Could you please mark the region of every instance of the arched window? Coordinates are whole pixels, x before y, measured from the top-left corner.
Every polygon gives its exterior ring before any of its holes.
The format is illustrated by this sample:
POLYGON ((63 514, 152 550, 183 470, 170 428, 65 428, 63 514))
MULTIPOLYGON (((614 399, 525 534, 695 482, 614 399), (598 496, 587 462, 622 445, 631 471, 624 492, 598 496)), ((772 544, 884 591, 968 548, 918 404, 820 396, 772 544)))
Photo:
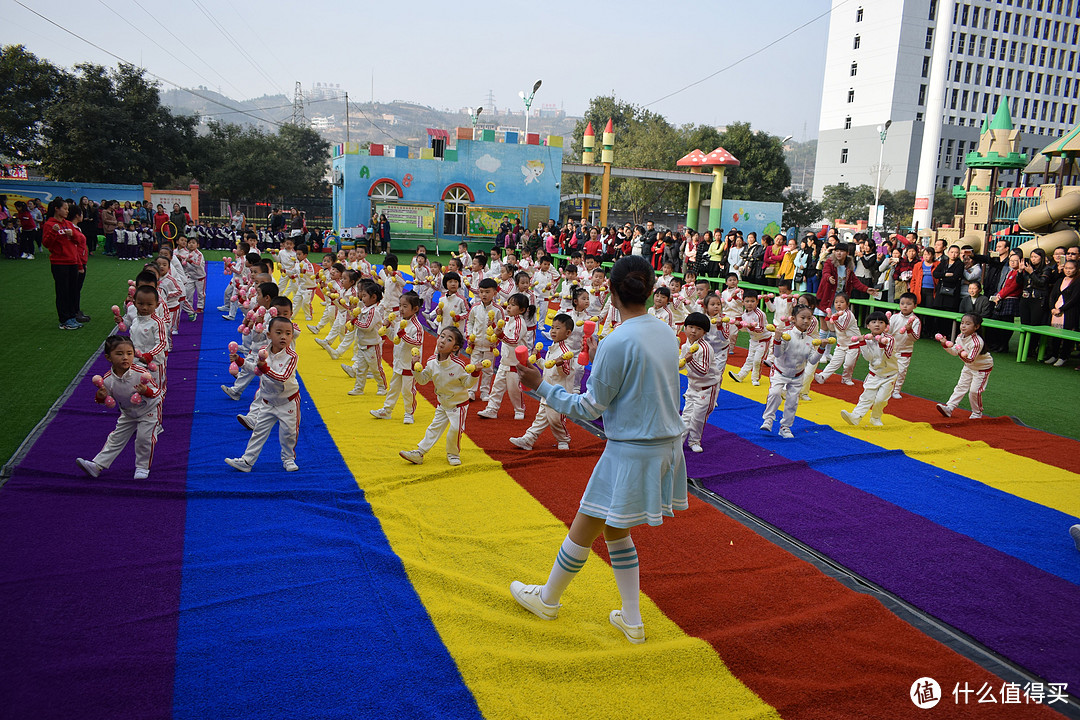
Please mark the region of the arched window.
POLYGON ((371 217, 371 225, 374 226, 378 221, 378 216, 376 212, 376 205, 380 203, 395 202, 402 198, 402 191, 400 185, 396 182, 388 178, 382 178, 374 182, 369 190, 371 217))
POLYGON ((458 182, 446 188, 443 194, 444 208, 444 234, 451 235, 465 235, 467 228, 467 212, 468 204, 474 201, 473 192, 466 186, 458 182))

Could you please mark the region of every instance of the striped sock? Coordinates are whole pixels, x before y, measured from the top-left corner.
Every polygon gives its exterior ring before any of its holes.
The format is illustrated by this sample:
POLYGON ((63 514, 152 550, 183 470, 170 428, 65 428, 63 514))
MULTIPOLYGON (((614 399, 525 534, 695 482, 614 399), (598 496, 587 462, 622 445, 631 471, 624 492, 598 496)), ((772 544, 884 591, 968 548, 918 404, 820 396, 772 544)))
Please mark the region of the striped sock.
POLYGON ((629 535, 624 538, 606 542, 616 582, 622 601, 622 617, 628 625, 638 625, 642 623, 639 598, 640 594, 639 569, 638 555, 632 539, 629 535))
POLYGON ((582 568, 590 553, 590 548, 577 545, 567 535, 560 548, 548 579, 541 591, 541 600, 550 605, 557 605, 562 594, 576 575, 582 568))

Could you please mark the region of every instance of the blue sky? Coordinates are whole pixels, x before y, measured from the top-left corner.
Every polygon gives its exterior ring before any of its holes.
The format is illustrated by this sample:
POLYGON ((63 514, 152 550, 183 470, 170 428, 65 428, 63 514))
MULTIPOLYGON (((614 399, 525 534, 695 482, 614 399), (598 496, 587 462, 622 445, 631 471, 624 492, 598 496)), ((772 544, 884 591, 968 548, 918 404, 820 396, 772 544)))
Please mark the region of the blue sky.
MULTIPOLYGON (((339 83, 356 100, 370 100, 374 73, 374 98, 383 101, 402 99, 450 109, 483 103, 490 89, 498 106, 519 108, 518 90, 528 90, 536 79, 544 80, 532 107, 550 103, 579 115, 593 96, 614 92, 621 99, 652 108, 675 123, 724 124, 739 120, 781 136, 816 137, 828 23, 827 15, 774 46, 775 39, 828 10, 830 0, 774 0, 770 2, 696 1, 593 3, 568 2, 479 4, 411 0, 399 3, 251 0, 104 0, 54 3, 48 10, 26 0, 28 5, 97 44, 176 83, 190 87, 205 85, 240 99, 282 92, 291 96, 294 84, 339 83), (676 96, 653 103, 660 98, 766 46, 766 51, 676 96), (239 49, 217 27, 231 35, 239 49)), ((85 60, 113 66, 116 60, 68 35, 9 0, 1 0, 0 44, 20 43, 39 56, 66 67, 85 60)))

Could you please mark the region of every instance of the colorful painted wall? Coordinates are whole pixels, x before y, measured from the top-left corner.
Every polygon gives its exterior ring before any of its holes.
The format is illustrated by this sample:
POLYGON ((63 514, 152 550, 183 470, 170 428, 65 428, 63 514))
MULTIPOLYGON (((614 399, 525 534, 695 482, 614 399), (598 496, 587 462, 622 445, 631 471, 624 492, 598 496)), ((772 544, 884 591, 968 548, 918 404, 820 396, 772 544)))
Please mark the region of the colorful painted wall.
POLYGON ((763 234, 774 236, 781 232, 783 205, 779 202, 766 202, 748 201, 725 198, 722 203, 721 226, 725 232, 732 229, 742 230, 744 236, 750 232, 755 232, 760 240, 763 234))
POLYGON ((88 183, 65 183, 45 181, 26 181, 3 179, 0 183, 0 195, 7 195, 9 211, 13 211, 15 200, 25 201, 31 198, 36 198, 46 204, 55 197, 73 198, 77 202, 83 194, 94 201, 110 200, 142 202, 144 198, 144 189, 142 185, 131 185, 88 183))
POLYGON ((419 223, 416 232, 408 235, 445 237, 454 233, 447 230, 445 197, 455 190, 464 190, 470 210, 461 230, 472 237, 488 237, 484 219, 518 214, 533 227, 539 216, 558 218, 563 147, 561 137, 549 137, 546 144, 540 144, 538 136, 530 135, 528 143, 519 143, 515 133, 507 133, 506 142, 496 142, 494 132, 488 131, 483 139, 458 138, 455 147, 447 149, 443 159, 435 159, 430 148, 422 149, 420 157, 408 158, 409 148, 375 145, 364 151, 356 143, 340 144, 333 149, 332 167, 341 184, 333 187, 334 229, 371 224, 372 191, 381 183, 390 183, 396 188, 401 204, 434 205, 434 226, 429 230, 426 223, 419 223))

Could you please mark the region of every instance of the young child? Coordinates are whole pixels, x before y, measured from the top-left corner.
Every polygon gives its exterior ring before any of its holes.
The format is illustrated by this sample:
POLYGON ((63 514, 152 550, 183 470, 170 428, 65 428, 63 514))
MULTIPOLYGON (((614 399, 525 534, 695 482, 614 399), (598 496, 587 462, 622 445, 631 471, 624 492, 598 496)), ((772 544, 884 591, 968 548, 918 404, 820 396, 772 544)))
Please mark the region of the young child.
POLYGON ((494 328, 502 316, 502 311, 494 305, 494 298, 497 288, 495 281, 489 278, 480 279, 477 292, 480 301, 472 306, 467 319, 468 341, 469 345, 466 350, 474 364, 482 368, 482 375, 477 392, 482 401, 488 401, 493 374, 491 367, 495 357, 494 344, 489 338, 489 332, 494 336, 494 328), (490 361, 486 366, 484 360, 490 361))
POLYGON ((137 288, 132 302, 136 312, 128 328, 136 355, 142 365, 149 367, 153 364, 156 371, 151 371, 157 386, 164 391, 166 362, 169 346, 169 329, 163 318, 155 313, 159 303, 157 290, 148 284, 137 288))
POLYGON ((148 479, 156 441, 161 429, 160 391, 146 367, 135 362, 135 348, 130 338, 113 335, 105 340, 105 355, 112 368, 105 377, 95 376, 94 381, 98 388, 94 398, 97 403, 119 408, 120 413, 116 427, 109 435, 102 450, 90 461, 77 457, 76 462, 91 478, 97 478, 103 470, 108 469, 134 434, 136 459, 134 480, 148 479))
POLYGON ((314 334, 318 333, 328 324, 335 322, 341 309, 338 302, 344 290, 341 281, 343 274, 346 270, 345 265, 338 263, 332 263, 328 270, 324 270, 324 278, 323 291, 325 298, 323 306, 323 311, 318 322, 314 325, 308 325, 308 330, 314 334))
POLYGON ((912 293, 902 293, 898 300, 899 312, 891 315, 889 332, 894 339, 895 344, 894 348, 898 366, 898 371, 892 395, 892 399, 901 399, 901 389, 907 374, 916 340, 918 340, 921 332, 921 320, 915 315, 914 311, 917 304, 917 297, 912 293))
MULTIPOLYGON (((196 318, 195 310, 189 299, 194 294, 194 286, 187 288, 188 279, 180 258, 174 250, 172 246, 166 243, 159 250, 159 256, 165 256, 169 261, 169 272, 182 294, 181 304, 183 311, 188 314, 189 320, 193 322, 196 318)), ((177 239, 179 246, 186 247, 186 239, 182 236, 177 239)))
POLYGON ((858 425, 867 412, 871 413, 870 425, 881 426, 883 411, 892 393, 897 374, 894 338, 888 333, 889 321, 884 312, 874 311, 867 316, 867 324, 870 331, 869 336, 860 337, 852 342, 867 360, 870 366, 863 384, 863 391, 855 408, 851 411, 841 411, 841 417, 851 425, 858 425))
POLYGON ((154 267, 159 277, 159 294, 162 294, 169 313, 171 335, 177 335, 180 309, 184 298, 184 291, 171 274, 169 258, 159 255, 154 262, 154 267))
POLYGON ((656 281, 656 289, 662 287, 666 288, 670 286, 671 281, 674 277, 674 265, 670 262, 663 262, 661 270, 661 274, 656 281))
POLYGON ((467 242, 460 242, 458 246, 458 253, 453 256, 460 262, 460 264, 462 269, 469 268, 472 266, 472 257, 468 251, 468 246, 467 242))
POLYGON ((525 317, 526 331, 522 339, 523 343, 528 347, 532 347, 536 340, 539 308, 536 294, 533 288, 531 277, 528 272, 518 271, 514 277, 517 292, 527 297, 531 309, 525 317))
POLYGON ((590 320, 592 316, 587 312, 591 296, 585 288, 575 287, 572 294, 572 305, 570 310, 567 314, 574 323, 574 328, 566 344, 577 354, 582 350, 584 333, 583 328, 585 322, 590 320))
MULTIPOLYGON (((225 463, 242 472, 250 472, 275 424, 279 424, 279 435, 282 465, 288 473, 299 469, 295 461, 295 448, 298 436, 301 413, 301 403, 299 393, 299 384, 295 374, 297 355, 292 346, 294 329, 292 321, 284 317, 278 316, 270 318, 268 330, 269 346, 247 359, 245 365, 255 359, 261 374, 258 394, 263 403, 244 455, 237 458, 226 458, 225 463)), ((240 358, 234 354, 233 361, 239 364, 240 358)))
POLYGON ((705 305, 704 312, 710 322, 710 329, 706 335, 705 340, 713 350, 713 358, 721 372, 721 381, 726 367, 732 329, 731 323, 724 322, 721 314, 722 306, 720 296, 714 293, 709 293, 704 300, 705 305))
POLYGON ((225 272, 230 276, 230 281, 226 286, 224 293, 223 302, 217 309, 225 313, 222 317, 228 320, 234 320, 238 304, 231 299, 236 295, 245 277, 246 265, 246 257, 251 248, 248 244, 242 242, 238 248, 233 251, 234 258, 225 257, 225 272))
POLYGON ((495 302, 500 308, 505 308, 510 296, 514 294, 517 290, 514 275, 516 268, 508 263, 505 263, 500 266, 497 278, 498 285, 495 302))
POLYGON ((546 255, 541 258, 532 278, 533 285, 541 302, 540 307, 545 323, 548 306, 548 301, 555 295, 555 286, 559 278, 558 273, 552 267, 553 259, 550 255, 546 255))
MULTIPOLYGON (((723 314, 731 323, 735 321, 744 313, 743 300, 743 290, 738 287, 739 277, 737 273, 732 272, 728 274, 725 280, 725 288, 721 293, 722 308, 723 314)), ((732 333, 729 349, 729 353, 735 351, 738 333, 732 333)))
POLYGON ((578 287, 577 276, 577 268, 573 265, 567 265, 562 272, 562 279, 560 284, 559 295, 560 303, 559 312, 565 313, 573 309, 573 292, 575 287, 578 287))
POLYGON ((684 396, 684 406, 681 417, 686 431, 686 442, 694 453, 702 452, 701 440, 704 424, 716 405, 722 377, 723 367, 714 360, 712 346, 703 339, 713 326, 706 314, 694 312, 688 315, 684 323, 685 342, 680 350, 680 366, 686 367, 688 383, 684 396))
POLYGON ((767 309, 773 313, 773 323, 778 322, 781 317, 789 317, 794 306, 793 297, 791 294, 791 286, 790 281, 784 280, 780 280, 778 284, 778 292, 769 299, 766 305, 767 309))
POLYGON ((449 271, 442 276, 442 286, 444 291, 432 316, 439 332, 450 326, 457 327, 464 337, 469 311, 469 305, 461 290, 461 282, 459 274, 453 271, 449 271))
POLYGON ((847 294, 837 292, 834 299, 834 314, 825 316, 826 327, 835 333, 837 345, 831 359, 822 372, 814 374, 814 381, 822 385, 833 374, 842 368, 841 384, 853 386, 852 374, 860 353, 860 332, 856 317, 850 309, 847 294))
POLYGON ((482 254, 478 254, 471 258, 471 262, 465 271, 463 278, 465 285, 465 289, 472 295, 474 304, 477 297, 480 284, 486 278, 485 267, 487 256, 482 254))
POLYGON ((740 383, 749 375, 753 386, 760 385, 761 364, 766 354, 771 335, 770 331, 766 328, 767 323, 765 314, 759 307, 760 298, 756 290, 748 289, 743 292, 743 312, 735 323, 729 348, 734 345, 735 337, 741 329, 745 329, 749 336, 747 358, 738 373, 727 372, 732 379, 740 383))
POLYGON ((609 294, 607 283, 606 273, 602 267, 597 267, 592 270, 590 278, 590 285, 588 289, 590 299, 588 310, 591 316, 598 316, 602 313, 607 301, 609 294))
POLYGON ((979 332, 982 326, 982 318, 972 314, 964 314, 960 324, 960 332, 954 343, 950 343, 942 336, 938 336, 947 352, 960 358, 964 363, 959 380, 947 404, 937 404, 938 411, 945 417, 951 417, 966 393, 971 407, 970 419, 981 419, 983 414, 982 395, 988 383, 989 377, 993 369, 993 358, 985 348, 985 342, 979 332))
POLYGON ((658 283, 654 290, 653 297, 653 307, 649 308, 648 313, 668 325, 674 331, 675 325, 674 314, 669 306, 672 294, 669 288, 658 283))
POLYGON ((434 417, 425 434, 415 450, 400 451, 399 456, 415 464, 422 464, 424 455, 431 450, 443 432, 447 431, 446 440, 447 461, 452 466, 460 466, 460 440, 465 429, 470 391, 477 381, 480 372, 472 365, 467 365, 457 354, 464 344, 464 337, 455 326, 447 326, 440 331, 436 345, 436 353, 422 366, 418 361, 414 366, 416 384, 432 383, 438 400, 434 417))
POLYGON ((377 395, 386 395, 387 384, 380 355, 383 338, 378 329, 383 325, 383 317, 381 311, 382 288, 374 282, 368 281, 363 284, 360 291, 361 309, 360 314, 351 321, 355 329, 356 337, 356 345, 352 366, 341 364, 346 373, 355 379, 354 388, 347 393, 352 396, 363 395, 369 373, 375 377, 377 385, 377 395))
POLYGON ((12 259, 19 259, 20 251, 18 232, 15 228, 15 218, 8 217, 3 220, 3 252, 5 258, 12 259))
MULTIPOLYGON (((268 318, 267 314, 272 302, 278 295, 278 286, 272 282, 263 282, 258 285, 256 293, 256 306, 251 318, 245 318, 243 326, 249 329, 242 336, 242 349, 247 358, 252 359, 270 343, 267 332, 268 318)), ((238 363, 239 372, 232 386, 221 384, 222 391, 232 400, 239 401, 243 393, 255 377, 255 362, 238 363)))
POLYGON ((526 295, 516 293, 508 299, 505 319, 497 322, 496 334, 501 342, 501 359, 485 409, 478 413, 478 417, 489 419, 497 418, 504 392, 509 398, 514 410, 514 420, 524 420, 524 409, 517 372, 516 348, 522 344, 526 329, 525 319, 532 308, 526 295))
MULTIPOLYGON (((578 353, 572 350, 567 341, 575 329, 575 323, 569 315, 560 313, 553 318, 550 334, 551 342, 546 354, 543 377, 544 381, 554 385, 558 385, 572 393, 578 392, 574 382, 576 371, 576 361, 578 353)), ((545 429, 550 428, 554 436, 559 450, 569 450, 570 437, 565 425, 566 419, 547 404, 545 400, 541 399, 538 411, 533 423, 522 436, 509 438, 510 443, 522 449, 531 451, 545 429)))
POLYGON ((767 432, 772 431, 776 413, 783 399, 784 406, 779 436, 786 439, 794 438, 791 428, 795 419, 804 375, 808 364, 816 353, 809 330, 813 319, 813 310, 805 306, 797 306, 792 321, 792 326, 786 329, 778 326, 773 336, 773 367, 770 376, 770 387, 760 430, 767 432))
POLYGON ((197 237, 193 237, 188 240, 188 252, 185 267, 185 271, 191 284, 195 287, 189 300, 197 313, 203 312, 206 305, 206 261, 199 248, 199 243, 197 237))
POLYGON ((358 272, 353 270, 346 270, 341 277, 340 283, 341 291, 335 301, 338 307, 337 313, 328 335, 324 339, 316 338, 315 342, 326 350, 333 359, 337 359, 352 346, 355 338, 354 327, 348 322, 352 317, 352 310, 358 306, 360 302, 358 293, 360 277, 358 272), (330 344, 336 339, 340 339, 339 344, 335 347, 330 344))
MULTIPOLYGON (((265 403, 262 402, 258 387, 246 414, 237 414, 237 419, 244 428, 250 432, 254 430, 265 403)), ((286 318, 292 322, 293 312, 293 306, 291 300, 287 297, 278 295, 271 300, 269 312, 263 316, 267 326, 269 323, 269 319, 275 316, 286 318)), ((296 339, 300 332, 299 327, 293 322, 293 338, 290 344, 293 350, 296 351, 296 339)), ((253 360, 257 359, 257 353, 248 353, 248 357, 253 360)))
POLYGON ((669 288, 672 296, 671 301, 669 306, 673 315, 674 327, 677 333, 681 332, 682 325, 689 313, 687 306, 687 300, 683 291, 683 282, 681 278, 677 277, 673 277, 670 283, 669 288))
POLYGON ((835 337, 822 337, 823 333, 820 327, 818 317, 818 300, 815 294, 805 293, 797 298, 797 305, 803 305, 810 308, 813 314, 807 333, 812 338, 816 337, 821 341, 818 346, 819 352, 812 354, 802 378, 802 386, 799 398, 804 402, 812 400, 809 393, 819 363, 823 357, 825 352, 835 344, 835 337))
POLYGON ((314 294, 317 284, 314 265, 308 258, 308 249, 306 245, 302 244, 295 248, 296 266, 295 270, 296 278, 296 285, 294 298, 294 307, 298 321, 302 314, 309 322, 313 320, 312 305, 314 294))
POLYGON ((282 241, 281 249, 277 255, 277 262, 281 268, 280 289, 280 294, 291 297, 297 287, 296 267, 297 263, 297 256, 294 250, 294 238, 287 238, 282 241))
POLYGON ((376 282, 383 286, 383 293, 382 308, 385 316, 399 311, 400 300, 405 284, 404 279, 398 269, 398 257, 390 252, 384 256, 383 267, 378 273, 376 282))
POLYGON ((490 251, 490 262, 488 263, 487 272, 485 277, 492 279, 496 279, 500 277, 501 270, 503 265, 502 256, 502 249, 494 246, 490 251))
MULTIPOLYGON (((414 384, 413 365, 422 350, 424 331, 419 321, 420 299, 416 293, 409 291, 400 296, 400 325, 394 321, 395 315, 389 315, 386 334, 391 337, 394 345, 393 356, 393 374, 386 393, 386 399, 382 408, 371 410, 371 415, 378 419, 389 419, 400 395, 404 406, 404 424, 414 424, 413 414, 416 408, 416 392, 414 384)), ((362 377, 357 370, 357 378, 362 377)), ((366 382, 366 371, 363 376, 366 382)))
POLYGON ((360 274, 362 280, 373 280, 375 276, 373 267, 370 261, 366 259, 367 249, 362 244, 355 248, 357 256, 357 270, 360 274))

